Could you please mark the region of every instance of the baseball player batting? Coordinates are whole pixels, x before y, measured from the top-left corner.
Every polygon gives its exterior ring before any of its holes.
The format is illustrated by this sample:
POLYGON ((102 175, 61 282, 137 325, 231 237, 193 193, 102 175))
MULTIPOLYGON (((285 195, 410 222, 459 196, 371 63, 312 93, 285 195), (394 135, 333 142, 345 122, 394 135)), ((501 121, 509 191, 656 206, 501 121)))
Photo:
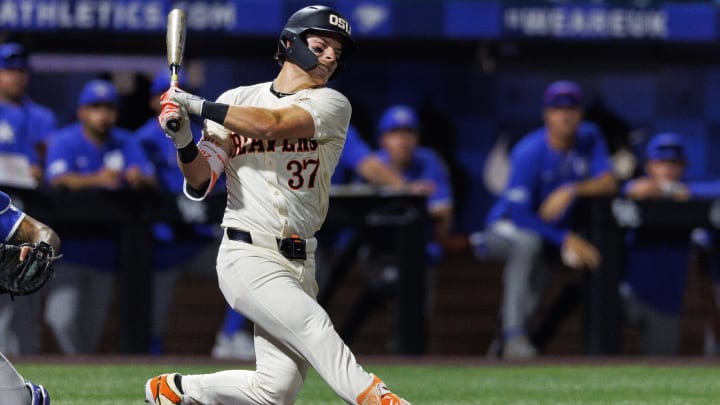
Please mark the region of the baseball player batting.
POLYGON ((316 301, 315 260, 316 240, 314 236, 324 222, 329 202, 330 178, 343 148, 351 114, 350 102, 341 94, 325 85, 339 73, 355 47, 348 21, 337 11, 325 6, 311 6, 299 10, 289 18, 280 36, 276 57, 282 68, 274 81, 225 91, 214 103, 172 87, 163 95, 163 109, 158 120, 178 150, 178 164, 185 178, 185 192, 190 198, 201 199, 208 194, 220 175, 225 171, 227 178, 228 202, 222 223, 225 233, 219 249, 217 267, 219 286, 228 304, 254 321, 257 371, 231 370, 201 375, 161 374, 146 382, 146 401, 158 404, 293 404, 311 366, 344 401, 351 404, 410 404, 391 392, 378 377, 364 370, 336 332, 328 315, 316 301), (196 146, 189 131, 189 114, 199 115, 206 119, 207 132, 196 146), (168 130, 167 122, 178 119, 180 125, 177 131, 168 130))
MULTIPOLYGON (((21 250, 26 250, 19 255, 22 259, 21 263, 30 261, 32 256, 30 244, 46 244, 51 247, 51 251, 58 252, 60 245, 60 240, 56 232, 46 225, 21 211, 13 205, 9 196, 0 190, 0 246, 2 262, 0 266, 0 277, 12 272, 15 266, 7 256, 7 247, 19 246, 21 250)), ((25 380, 15 369, 5 356, 0 353, 0 390, 3 403, 25 405, 50 405, 50 400, 49 392, 44 387, 25 380)), ((2 287, 0 291, 5 292, 8 288, 2 287)))

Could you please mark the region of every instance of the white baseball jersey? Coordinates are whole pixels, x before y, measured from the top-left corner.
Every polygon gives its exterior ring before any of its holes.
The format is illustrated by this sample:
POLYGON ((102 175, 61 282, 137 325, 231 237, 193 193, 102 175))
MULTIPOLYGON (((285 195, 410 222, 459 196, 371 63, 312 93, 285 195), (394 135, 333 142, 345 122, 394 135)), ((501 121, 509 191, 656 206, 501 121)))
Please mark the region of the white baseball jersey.
MULTIPOLYGON (((247 138, 240 134, 234 153, 225 166, 227 180, 228 202, 222 225, 237 229, 258 231, 282 237, 296 234, 303 238, 311 238, 324 221, 328 208, 331 177, 343 148, 351 114, 351 105, 345 96, 335 90, 328 88, 307 89, 281 98, 270 92, 271 82, 232 89, 222 94, 216 101, 232 105, 253 106, 273 109, 295 105, 308 111, 313 117, 315 129, 314 137, 306 139, 260 140, 247 138)), ((226 145, 234 135, 221 125, 207 120, 208 135, 226 145)))

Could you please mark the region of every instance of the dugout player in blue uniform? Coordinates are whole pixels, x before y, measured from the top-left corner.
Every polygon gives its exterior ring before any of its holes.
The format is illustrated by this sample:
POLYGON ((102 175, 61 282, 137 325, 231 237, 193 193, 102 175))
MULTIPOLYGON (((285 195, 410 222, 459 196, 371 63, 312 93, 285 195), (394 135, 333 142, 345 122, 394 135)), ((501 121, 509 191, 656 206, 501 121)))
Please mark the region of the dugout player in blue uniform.
POLYGON ((501 310, 502 355, 506 358, 530 358, 537 355, 537 350, 528 338, 528 323, 538 306, 546 273, 542 262, 546 247, 551 248, 548 252, 562 252, 563 261, 571 268, 595 270, 601 262, 601 255, 593 245, 573 230, 573 206, 577 198, 614 194, 617 189, 604 139, 598 127, 583 120, 583 96, 581 88, 574 82, 558 81, 550 84, 545 91, 543 116, 545 125, 527 134, 511 151, 511 172, 505 189, 489 213, 483 240, 472 241, 478 255, 500 258, 505 261, 503 277, 503 297, 501 310))
MULTIPOLYGON (((441 247, 449 235, 453 220, 454 206, 453 194, 448 170, 446 164, 434 150, 419 145, 420 120, 415 110, 408 105, 393 105, 386 109, 381 116, 378 125, 378 144, 381 148, 374 154, 381 163, 399 173, 409 190, 427 195, 427 208, 431 223, 425 248, 425 252, 429 268, 440 262, 443 253, 441 247)), ((347 319, 340 329, 341 336, 349 342, 371 311, 387 297, 398 278, 394 255, 394 242, 379 234, 372 242, 370 266, 379 268, 379 274, 374 274, 365 291, 352 307, 347 319)), ((427 298, 428 307, 420 310, 429 310, 432 300, 427 298)), ((432 268, 427 271, 427 277, 432 278, 432 268)))
POLYGON ((49 135, 57 128, 57 120, 54 112, 31 99, 27 94, 27 90, 30 78, 30 71, 29 56, 27 50, 22 44, 14 42, 0 44, 0 114, 2 121, 9 125, 5 127, 13 131, 11 135, 5 134, 0 145, 0 152, 12 152, 22 154, 28 158, 31 169, 31 174, 36 182, 42 183, 45 153, 49 135))
MULTIPOLYGON (((45 224, 31 217, 15 207, 8 195, 0 190, 0 243, 7 243, 16 244, 45 242, 51 245, 57 253, 60 247, 60 239, 55 231, 45 224)), ((41 385, 36 385, 22 377, 2 353, 0 353, 0 402, 4 404, 23 405, 50 405, 50 398, 48 391, 41 385)))
MULTIPOLYGON (((154 187, 156 183, 154 168, 131 132, 115 126, 119 99, 117 91, 112 83, 102 80, 90 80, 81 90, 78 101, 78 121, 52 135, 48 150, 46 174, 49 185, 54 188, 63 188, 69 191, 140 189, 154 187)), ((90 353, 95 351, 98 345, 112 294, 114 269, 117 253, 114 241, 110 238, 83 237, 79 235, 65 238, 62 268, 58 267, 58 276, 48 296, 45 317, 63 353, 67 354, 90 353)))
POLYGON ((452 225, 454 204, 449 172, 446 164, 436 151, 419 145, 419 136, 420 122, 416 112, 413 108, 405 105, 394 105, 385 110, 380 119, 378 143, 381 149, 376 153, 381 162, 399 172, 410 189, 427 195, 427 209, 433 223, 433 231, 429 238, 436 243, 442 244, 448 236, 452 225))

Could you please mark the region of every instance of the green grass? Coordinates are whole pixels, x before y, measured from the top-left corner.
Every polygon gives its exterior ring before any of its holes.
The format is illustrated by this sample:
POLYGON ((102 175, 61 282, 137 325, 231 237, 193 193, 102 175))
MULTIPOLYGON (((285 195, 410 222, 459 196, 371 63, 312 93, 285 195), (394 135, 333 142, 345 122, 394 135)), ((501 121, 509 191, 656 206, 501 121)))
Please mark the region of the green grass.
MULTIPOLYGON (((368 365, 367 369, 381 376, 393 390, 401 394, 416 405, 435 404, 459 405, 464 404, 702 404, 720 403, 720 368, 692 366, 513 366, 450 367, 442 366, 379 366, 368 365)), ((142 404, 145 379, 162 372, 177 371, 185 374, 217 371, 228 367, 224 365, 203 366, 170 364, 166 365, 147 364, 137 365, 91 365, 25 364, 19 362, 14 365, 26 378, 46 386, 51 393, 53 405, 142 404)), ((311 372, 296 404, 343 404, 316 374, 311 372)))

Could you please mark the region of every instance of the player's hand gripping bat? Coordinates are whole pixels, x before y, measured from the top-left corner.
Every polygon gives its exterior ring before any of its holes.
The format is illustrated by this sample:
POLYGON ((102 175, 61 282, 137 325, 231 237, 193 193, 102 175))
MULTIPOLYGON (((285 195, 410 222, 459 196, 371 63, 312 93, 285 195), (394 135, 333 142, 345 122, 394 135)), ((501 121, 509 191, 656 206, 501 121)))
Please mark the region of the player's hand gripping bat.
MULTIPOLYGON (((185 11, 178 9, 173 9, 168 14, 166 39, 167 57, 171 80, 170 85, 173 86, 177 85, 179 70, 181 66, 185 46, 187 17, 185 11)), ((175 132, 180 128, 180 122, 174 118, 167 123, 167 128, 175 132)))

